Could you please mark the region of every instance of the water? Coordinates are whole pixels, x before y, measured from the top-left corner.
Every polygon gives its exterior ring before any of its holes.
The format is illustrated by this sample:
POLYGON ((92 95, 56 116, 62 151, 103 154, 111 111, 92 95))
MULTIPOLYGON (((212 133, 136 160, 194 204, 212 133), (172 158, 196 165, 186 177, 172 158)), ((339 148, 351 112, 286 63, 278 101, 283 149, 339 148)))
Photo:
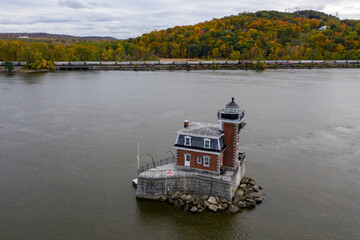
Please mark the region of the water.
POLYGON ((64 72, 40 74, 30 74, 0 75, 0 239, 227 239, 360 239, 360 82, 358 69, 323 69, 319 70, 229 71, 123 72, 110 71, 96 72, 64 72), (224 106, 233 96, 245 113, 247 125, 241 135, 241 147, 247 154, 247 175, 256 177, 258 183, 263 186, 267 199, 253 210, 248 210, 236 215, 206 213, 197 215, 186 213, 167 204, 159 202, 137 201, 131 182, 136 173, 136 161, 137 141, 141 142, 141 158, 143 163, 150 161, 149 152, 157 159, 171 156, 167 151, 171 150, 178 130, 182 127, 184 118, 193 121, 217 122, 216 111, 224 106))

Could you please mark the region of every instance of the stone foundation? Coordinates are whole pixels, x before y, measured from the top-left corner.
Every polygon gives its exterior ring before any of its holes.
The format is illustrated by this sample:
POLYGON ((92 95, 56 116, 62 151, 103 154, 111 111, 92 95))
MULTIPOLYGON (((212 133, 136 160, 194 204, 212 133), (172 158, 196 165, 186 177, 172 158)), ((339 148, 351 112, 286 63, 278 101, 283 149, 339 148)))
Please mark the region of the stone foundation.
MULTIPOLYGON (((224 198, 230 201, 235 193, 241 180, 245 175, 245 160, 238 168, 233 178, 227 177, 214 176, 209 174, 199 174, 195 173, 191 176, 188 172, 184 174, 180 172, 174 174, 174 176, 168 177, 156 177, 156 174, 154 175, 143 173, 139 175, 136 196, 139 198, 157 198, 161 195, 166 195, 170 192, 177 192, 202 194, 212 196, 216 196, 224 198)), ((182 170, 174 170, 178 172, 182 170)))

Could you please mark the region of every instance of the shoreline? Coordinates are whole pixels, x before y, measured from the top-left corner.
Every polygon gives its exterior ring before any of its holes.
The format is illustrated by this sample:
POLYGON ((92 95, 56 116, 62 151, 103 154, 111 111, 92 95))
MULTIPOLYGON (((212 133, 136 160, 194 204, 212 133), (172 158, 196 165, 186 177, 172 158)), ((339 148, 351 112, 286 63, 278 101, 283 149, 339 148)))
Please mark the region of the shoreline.
POLYGON ((0 70, 0 73, 8 74, 15 73, 40 73, 45 72, 68 71, 136 71, 171 71, 188 70, 186 71, 195 70, 195 71, 202 70, 255 70, 255 71, 271 69, 339 69, 353 69, 360 68, 360 64, 308 64, 284 65, 278 64, 264 65, 260 66, 255 64, 221 64, 201 65, 179 64, 156 65, 144 64, 129 64, 127 65, 77 65, 57 66, 56 70, 44 69, 33 70, 17 68, 9 72, 5 70, 0 70))

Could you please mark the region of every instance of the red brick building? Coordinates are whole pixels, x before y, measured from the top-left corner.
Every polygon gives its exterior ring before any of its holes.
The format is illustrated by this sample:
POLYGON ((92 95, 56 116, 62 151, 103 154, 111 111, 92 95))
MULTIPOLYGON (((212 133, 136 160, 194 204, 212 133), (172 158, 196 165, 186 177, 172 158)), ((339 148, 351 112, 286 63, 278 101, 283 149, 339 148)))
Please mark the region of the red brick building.
POLYGON ((240 130, 243 126, 244 110, 239 110, 239 106, 234 101, 232 97, 232 101, 226 105, 225 109, 219 110, 218 113, 218 118, 219 124, 215 124, 195 122, 189 123, 186 119, 184 123, 184 128, 179 131, 177 137, 174 147, 176 150, 176 167, 185 170, 192 170, 209 172, 219 174, 226 168, 231 169, 236 169, 244 163, 245 154, 239 151, 240 130))

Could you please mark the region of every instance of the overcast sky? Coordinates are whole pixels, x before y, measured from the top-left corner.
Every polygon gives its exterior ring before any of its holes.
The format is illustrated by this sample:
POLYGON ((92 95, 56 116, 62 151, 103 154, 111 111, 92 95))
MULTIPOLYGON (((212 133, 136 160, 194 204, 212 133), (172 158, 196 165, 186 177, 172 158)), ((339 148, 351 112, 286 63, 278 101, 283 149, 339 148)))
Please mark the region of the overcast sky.
POLYGON ((348 18, 355 19, 360 19, 360 0, 274 0, 270 1, 250 0, 165 0, 154 0, 150 1, 142 0, 49 0, 45 1, 25 0, 0 0, 0 32, 41 32, 67 34, 81 36, 111 36, 122 39, 139 36, 150 31, 164 29, 178 25, 188 25, 225 16, 234 15, 244 11, 275 10, 283 11, 288 8, 294 8, 318 10, 334 15, 338 12, 338 16, 342 19, 348 18))

